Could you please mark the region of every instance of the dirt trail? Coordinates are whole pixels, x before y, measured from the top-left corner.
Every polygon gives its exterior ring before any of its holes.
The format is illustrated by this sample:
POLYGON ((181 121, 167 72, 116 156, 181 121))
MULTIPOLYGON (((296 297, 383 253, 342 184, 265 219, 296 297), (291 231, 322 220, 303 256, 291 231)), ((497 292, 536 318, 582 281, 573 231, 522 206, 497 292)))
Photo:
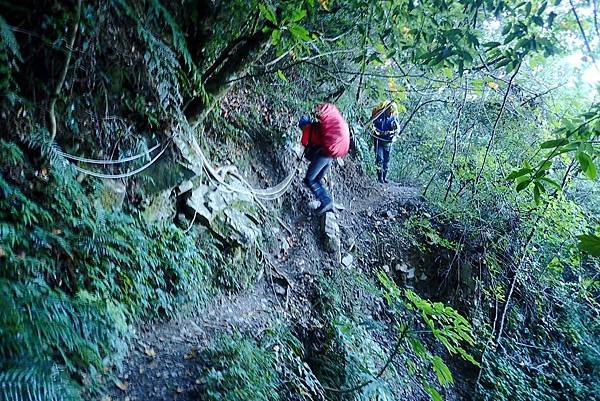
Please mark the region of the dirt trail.
MULTIPOLYGON (((200 311, 165 322, 151 323, 140 327, 125 362, 118 385, 110 386, 109 393, 102 401, 183 400, 193 400, 193 389, 197 388, 200 366, 196 355, 209 345, 210 339, 218 332, 235 330, 256 335, 277 321, 307 328, 319 323, 309 299, 320 269, 339 267, 335 256, 324 251, 320 243, 319 217, 308 213, 306 208, 300 211, 290 212, 284 220, 293 235, 285 237, 289 248, 283 255, 265 255, 263 276, 250 290, 241 293, 220 295, 200 311)), ((394 213, 408 203, 417 201, 418 193, 417 189, 392 183, 384 185, 374 183, 357 191, 354 195, 338 200, 346 209, 338 212, 338 218, 342 231, 342 255, 366 232, 377 218, 387 218, 385 214, 394 213)), ((281 235, 289 233, 282 229, 281 235)))

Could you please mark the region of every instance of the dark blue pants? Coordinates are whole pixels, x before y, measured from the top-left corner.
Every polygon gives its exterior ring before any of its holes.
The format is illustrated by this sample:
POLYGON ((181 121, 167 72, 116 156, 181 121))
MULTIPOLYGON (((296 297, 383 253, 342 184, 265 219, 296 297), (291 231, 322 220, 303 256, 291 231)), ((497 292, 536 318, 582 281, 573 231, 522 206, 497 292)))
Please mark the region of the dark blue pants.
POLYGON ((392 143, 390 142, 375 139, 375 143, 376 163, 378 175, 380 175, 383 179, 387 175, 390 157, 392 143))
POLYGON ((327 190, 322 185, 321 181, 329 169, 333 158, 325 155, 319 152, 312 157, 304 179, 304 182, 308 187, 317 199, 321 202, 321 207, 329 204, 332 200, 327 190))

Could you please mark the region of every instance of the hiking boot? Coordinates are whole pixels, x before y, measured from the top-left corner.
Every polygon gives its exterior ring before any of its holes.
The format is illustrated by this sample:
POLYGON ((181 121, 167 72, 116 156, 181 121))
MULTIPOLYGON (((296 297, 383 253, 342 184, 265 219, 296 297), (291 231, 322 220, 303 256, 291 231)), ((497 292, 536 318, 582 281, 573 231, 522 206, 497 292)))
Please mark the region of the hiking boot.
POLYGON ((333 201, 329 201, 327 204, 321 205, 322 206, 317 209, 317 213, 320 215, 325 213, 330 212, 334 209, 334 205, 333 201))

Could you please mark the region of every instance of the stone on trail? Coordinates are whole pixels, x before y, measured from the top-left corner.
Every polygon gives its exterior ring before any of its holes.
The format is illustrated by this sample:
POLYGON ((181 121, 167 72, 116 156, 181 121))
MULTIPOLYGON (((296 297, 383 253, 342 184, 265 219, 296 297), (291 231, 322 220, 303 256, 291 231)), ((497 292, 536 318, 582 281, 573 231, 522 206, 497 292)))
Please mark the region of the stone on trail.
POLYGON ((346 254, 342 259, 342 265, 347 268, 349 268, 352 264, 354 259, 352 254, 346 254))
POLYGON ((337 221, 337 217, 335 213, 325 213, 322 218, 326 249, 329 251, 334 252, 339 254, 341 248, 340 229, 339 225, 337 221))

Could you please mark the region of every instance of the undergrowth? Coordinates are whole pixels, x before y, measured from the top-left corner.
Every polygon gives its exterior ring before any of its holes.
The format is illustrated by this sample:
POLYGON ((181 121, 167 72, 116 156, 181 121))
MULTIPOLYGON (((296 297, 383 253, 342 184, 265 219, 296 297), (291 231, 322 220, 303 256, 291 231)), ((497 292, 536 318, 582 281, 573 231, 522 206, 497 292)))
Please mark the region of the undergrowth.
POLYGON ((211 293, 213 276, 210 257, 198 245, 199 238, 185 233, 170 223, 148 224, 138 215, 104 210, 94 198, 102 184, 95 181, 80 182, 59 160, 37 167, 16 143, 1 141, 0 146, 2 175, 0 179, 0 311, 0 394, 6 399, 35 399, 43 394, 45 400, 78 399, 83 393, 95 393, 103 383, 102 374, 121 362, 131 330, 129 326, 139 320, 173 315, 178 305, 187 304, 200 305, 211 293))

